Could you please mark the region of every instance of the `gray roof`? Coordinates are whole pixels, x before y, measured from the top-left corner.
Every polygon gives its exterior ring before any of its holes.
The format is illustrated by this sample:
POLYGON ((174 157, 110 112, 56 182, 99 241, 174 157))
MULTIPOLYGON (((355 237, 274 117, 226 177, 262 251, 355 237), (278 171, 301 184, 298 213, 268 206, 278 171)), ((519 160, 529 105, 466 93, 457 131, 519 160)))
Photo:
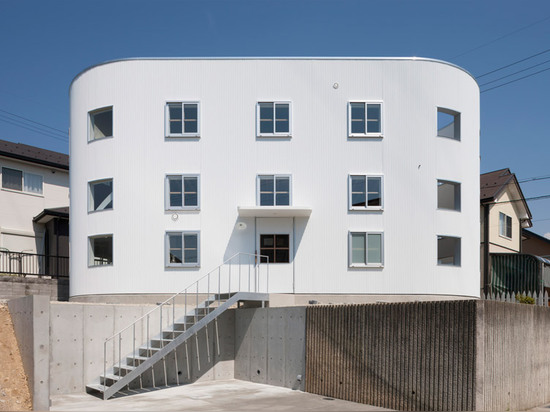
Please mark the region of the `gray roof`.
POLYGON ((20 143, 15 143, 3 140, 0 140, 0 156, 11 158, 47 166, 53 167, 66 170, 69 170, 69 155, 40 148, 20 143))

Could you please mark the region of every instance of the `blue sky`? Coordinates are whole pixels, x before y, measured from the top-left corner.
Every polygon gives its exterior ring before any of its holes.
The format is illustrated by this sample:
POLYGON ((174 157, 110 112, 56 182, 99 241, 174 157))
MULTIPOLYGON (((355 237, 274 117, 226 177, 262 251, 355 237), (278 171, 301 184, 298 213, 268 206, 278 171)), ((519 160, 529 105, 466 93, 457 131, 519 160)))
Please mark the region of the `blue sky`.
MULTIPOLYGON (((550 1, 466 0, 302 1, 298 0, 280 1, 255 0, 239 1, 143 1, 137 0, 51 1, 0 0, 0 139, 29 144, 68 154, 68 140, 51 128, 46 135, 13 125, 19 120, 8 112, 63 131, 68 130, 68 88, 71 81, 82 69, 102 61, 127 57, 293 56, 417 56, 435 58, 455 63, 477 76, 541 52, 550 49, 550 1)), ((481 94, 481 173, 508 167, 522 180, 542 176, 550 176, 550 133, 548 129, 550 105, 550 70, 481 94)), ((540 66, 483 87, 482 90, 550 67, 550 52, 479 79, 480 85, 536 64, 540 66)), ((534 231, 542 235, 550 232, 550 199, 528 201, 534 217, 534 231)), ((550 195, 550 178, 522 183, 525 198, 550 195)))

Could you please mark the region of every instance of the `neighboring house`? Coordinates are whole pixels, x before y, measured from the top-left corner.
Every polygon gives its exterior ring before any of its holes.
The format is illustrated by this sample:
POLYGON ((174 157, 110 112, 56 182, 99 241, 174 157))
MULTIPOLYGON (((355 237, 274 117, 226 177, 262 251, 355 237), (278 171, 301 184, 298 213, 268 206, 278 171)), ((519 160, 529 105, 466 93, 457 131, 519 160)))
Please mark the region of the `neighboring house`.
POLYGON ((530 254, 535 255, 548 259, 550 259, 550 239, 546 238, 526 229, 522 229, 522 252, 530 254))
POLYGON ((497 253, 522 253, 522 229, 531 227, 532 216, 516 177, 508 168, 481 174, 480 183, 481 218, 481 266, 482 270, 481 289, 487 293, 490 282, 490 254, 497 253))
POLYGON ((68 272, 67 261, 64 265, 56 261, 52 261, 35 256, 29 261, 29 255, 68 256, 69 252, 68 234, 69 230, 69 155, 63 154, 23 144, 0 140, 0 164, 1 182, 0 199, 0 252, 2 259, 0 263, 0 272, 35 271, 42 273, 50 273, 50 270, 68 272))
POLYGON ((364 295, 389 294, 405 296, 479 296, 479 87, 472 76, 459 67, 444 62, 419 58, 231 58, 223 59, 131 59, 98 64, 77 75, 70 88, 71 162, 71 298, 97 300, 102 296, 155 295, 177 292, 239 251, 269 256, 269 293, 290 294, 289 305, 312 296, 329 296, 323 301, 334 302, 332 296, 355 295, 358 303, 364 295))

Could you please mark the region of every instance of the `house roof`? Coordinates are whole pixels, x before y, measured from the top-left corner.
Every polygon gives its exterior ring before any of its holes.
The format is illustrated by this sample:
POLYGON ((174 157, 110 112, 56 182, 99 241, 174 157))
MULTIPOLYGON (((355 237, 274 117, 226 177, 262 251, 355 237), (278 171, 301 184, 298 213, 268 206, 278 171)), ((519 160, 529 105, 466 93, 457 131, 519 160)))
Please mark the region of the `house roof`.
POLYGON ((550 239, 547 238, 543 236, 537 234, 524 228, 522 230, 522 236, 523 236, 528 239, 533 238, 541 241, 545 243, 550 244, 550 239))
POLYGON ((15 143, 3 140, 0 140, 0 156, 6 157, 38 164, 51 167, 67 170, 69 170, 69 156, 65 154, 44 149, 20 143, 15 143))
POLYGON ((482 204, 498 203, 497 199, 508 187, 511 191, 511 200, 520 210, 520 217, 528 224, 528 228, 532 226, 531 222, 532 216, 516 176, 507 168, 490 172, 480 175, 480 200, 482 204))
POLYGON ((52 219, 56 217, 60 218, 69 219, 69 206, 65 207, 45 209, 38 215, 33 218, 33 222, 38 223, 45 223, 52 219))

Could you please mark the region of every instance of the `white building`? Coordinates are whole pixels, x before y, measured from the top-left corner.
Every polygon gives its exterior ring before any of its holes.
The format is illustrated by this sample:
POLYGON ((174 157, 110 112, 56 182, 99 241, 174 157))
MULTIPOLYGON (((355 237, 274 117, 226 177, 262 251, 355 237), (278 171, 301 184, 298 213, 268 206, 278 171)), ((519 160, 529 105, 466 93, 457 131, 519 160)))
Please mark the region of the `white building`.
POLYGON ((413 298, 479 296, 479 87, 470 74, 452 64, 428 59, 406 58, 234 58, 226 59, 132 59, 99 64, 83 71, 73 81, 70 89, 71 133, 71 297, 77 300, 120 299, 124 296, 176 293, 237 252, 258 253, 271 256, 269 292, 286 295, 286 303, 298 303, 313 299, 330 303, 349 295, 354 302, 386 295, 413 298))
POLYGON ((0 273, 53 274, 68 275, 69 236, 69 159, 68 155, 23 144, 0 140, 0 166, 1 182, 0 199, 0 273), (63 256, 68 258, 61 261, 55 260, 46 260, 42 257, 32 256, 36 255, 63 256))

